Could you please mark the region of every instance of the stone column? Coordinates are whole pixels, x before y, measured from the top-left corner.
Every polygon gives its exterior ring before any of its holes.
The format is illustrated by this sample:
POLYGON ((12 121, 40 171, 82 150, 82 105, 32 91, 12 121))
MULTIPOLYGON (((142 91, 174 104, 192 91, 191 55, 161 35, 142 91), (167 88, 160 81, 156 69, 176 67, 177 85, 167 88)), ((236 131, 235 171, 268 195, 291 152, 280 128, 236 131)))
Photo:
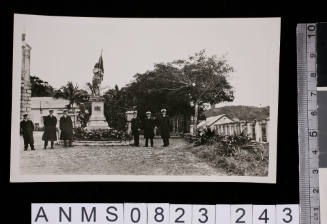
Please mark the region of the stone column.
POLYGON ((127 134, 131 134, 132 130, 131 129, 131 121, 133 117, 133 115, 135 111, 127 111, 126 113, 125 111, 127 123, 127 134))
POLYGON ((240 122, 239 126, 240 125, 239 127, 240 129, 240 134, 242 134, 243 130, 243 122, 240 122))
POLYGON ((31 113, 30 115, 31 109, 31 93, 30 72, 30 54, 31 48, 25 41, 25 35, 23 32, 22 37, 22 54, 21 75, 21 86, 20 111, 20 119, 23 119, 23 115, 26 113, 29 114, 28 118, 31 118, 31 113))
POLYGON ((260 122, 258 120, 255 125, 255 138, 257 139, 254 139, 258 142, 262 142, 262 127, 260 122))
POLYGON ((250 138, 253 139, 253 135, 252 130, 253 132, 252 125, 252 121, 251 123, 247 123, 247 133, 250 138))
POLYGON ((194 125, 192 123, 190 126, 190 134, 193 135, 194 133, 194 125))
POLYGON ((266 134, 267 142, 269 142, 269 133, 270 135, 269 128, 269 119, 267 119, 266 124, 266 134))
POLYGON ((195 127, 194 129, 194 116, 191 116, 191 120, 190 118, 191 122, 191 123, 189 127, 190 127, 190 134, 192 135, 196 134, 194 132, 195 127))

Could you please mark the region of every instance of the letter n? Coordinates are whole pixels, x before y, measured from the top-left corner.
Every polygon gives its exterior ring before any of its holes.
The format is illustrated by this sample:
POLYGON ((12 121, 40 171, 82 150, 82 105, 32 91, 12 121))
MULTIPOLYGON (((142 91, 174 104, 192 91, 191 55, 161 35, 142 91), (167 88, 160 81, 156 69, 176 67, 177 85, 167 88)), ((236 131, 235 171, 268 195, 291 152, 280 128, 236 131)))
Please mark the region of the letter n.
POLYGON ((62 215, 64 215, 67 221, 70 222, 71 222, 72 218, 71 213, 71 207, 69 207, 68 214, 69 212, 68 216, 67 214, 63 208, 61 207, 59 207, 59 222, 62 222, 62 215))

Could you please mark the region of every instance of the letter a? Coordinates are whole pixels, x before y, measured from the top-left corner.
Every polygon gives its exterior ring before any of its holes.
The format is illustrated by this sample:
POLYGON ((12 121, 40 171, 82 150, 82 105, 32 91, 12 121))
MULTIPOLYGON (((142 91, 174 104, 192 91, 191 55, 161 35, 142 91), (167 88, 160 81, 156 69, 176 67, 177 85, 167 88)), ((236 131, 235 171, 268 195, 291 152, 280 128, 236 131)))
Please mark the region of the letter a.
POLYGON ((37 222, 39 218, 44 218, 47 223, 48 221, 48 219, 45 212, 43 207, 41 206, 38 211, 37 215, 34 222, 37 222))

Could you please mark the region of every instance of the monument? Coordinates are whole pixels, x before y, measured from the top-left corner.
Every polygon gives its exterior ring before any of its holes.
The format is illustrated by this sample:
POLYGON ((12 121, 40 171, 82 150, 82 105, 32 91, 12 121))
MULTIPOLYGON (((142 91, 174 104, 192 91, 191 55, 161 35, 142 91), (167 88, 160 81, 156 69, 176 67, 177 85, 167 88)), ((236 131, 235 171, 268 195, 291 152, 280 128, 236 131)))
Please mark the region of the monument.
POLYGON ((31 49, 30 45, 26 43, 25 38, 25 33, 23 33, 22 36, 22 54, 21 75, 21 88, 20 109, 20 119, 23 119, 23 115, 27 113, 30 118, 31 106, 31 93, 30 72, 30 53, 31 49))
POLYGON ((86 128, 90 130, 95 129, 109 129, 109 128, 108 124, 104 115, 104 99, 101 95, 100 90, 100 86, 103 79, 104 70, 103 63, 102 52, 99 60, 95 65, 93 69, 93 75, 91 92, 92 91, 90 99, 91 103, 91 115, 87 124, 86 128))

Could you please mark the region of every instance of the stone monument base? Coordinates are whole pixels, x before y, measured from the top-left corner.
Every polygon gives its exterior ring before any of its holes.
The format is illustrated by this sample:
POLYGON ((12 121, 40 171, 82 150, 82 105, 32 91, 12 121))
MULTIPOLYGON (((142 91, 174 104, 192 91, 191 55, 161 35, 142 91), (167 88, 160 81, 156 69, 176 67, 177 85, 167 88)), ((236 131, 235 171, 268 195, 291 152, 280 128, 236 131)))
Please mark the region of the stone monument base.
POLYGON ((110 129, 104 115, 104 99, 101 97, 91 97, 91 104, 92 112, 91 116, 88 121, 86 129, 90 130, 99 129, 110 129))

